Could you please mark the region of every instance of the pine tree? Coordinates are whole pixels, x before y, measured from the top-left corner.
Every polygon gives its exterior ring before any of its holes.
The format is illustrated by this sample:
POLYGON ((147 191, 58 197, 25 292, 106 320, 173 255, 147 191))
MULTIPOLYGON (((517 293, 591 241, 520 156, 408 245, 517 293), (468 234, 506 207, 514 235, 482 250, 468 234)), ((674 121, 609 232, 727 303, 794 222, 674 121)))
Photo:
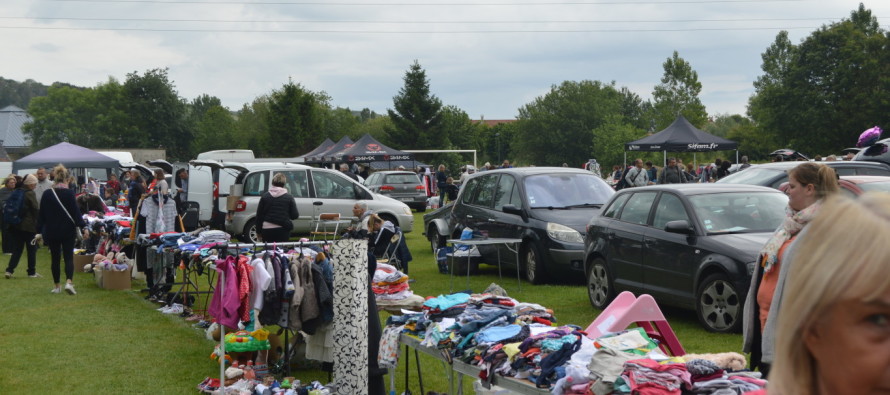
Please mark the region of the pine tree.
POLYGON ((443 148, 449 145, 447 134, 440 130, 442 103, 436 96, 430 93, 430 86, 425 73, 420 64, 415 60, 403 78, 405 84, 393 99, 394 109, 386 110, 392 122, 392 127, 387 127, 388 143, 395 146, 406 149, 428 149, 443 148))

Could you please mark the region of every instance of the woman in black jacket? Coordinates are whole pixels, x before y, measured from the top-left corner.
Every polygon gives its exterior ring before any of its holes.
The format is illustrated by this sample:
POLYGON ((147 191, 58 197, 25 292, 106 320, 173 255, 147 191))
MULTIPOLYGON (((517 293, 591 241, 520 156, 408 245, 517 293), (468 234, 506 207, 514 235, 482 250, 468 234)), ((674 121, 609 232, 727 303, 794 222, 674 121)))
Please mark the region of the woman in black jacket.
POLYGON ((38 234, 35 238, 44 240, 51 253, 51 269, 55 286, 51 293, 60 293, 60 262, 64 257, 66 281, 65 290, 70 295, 76 294, 72 281, 74 272, 73 255, 75 240, 75 231, 84 232, 84 238, 88 238, 88 233, 85 229, 86 224, 76 203, 74 191, 69 188, 66 182, 68 178, 68 170, 60 164, 53 169, 52 174, 56 184, 42 195, 40 202, 40 207, 37 224, 38 234))
POLYGON ((272 179, 272 186, 260 199, 255 220, 259 240, 266 242, 285 242, 289 240, 293 225, 291 221, 300 217, 293 196, 284 188, 286 184, 286 176, 282 173, 276 173, 272 179))

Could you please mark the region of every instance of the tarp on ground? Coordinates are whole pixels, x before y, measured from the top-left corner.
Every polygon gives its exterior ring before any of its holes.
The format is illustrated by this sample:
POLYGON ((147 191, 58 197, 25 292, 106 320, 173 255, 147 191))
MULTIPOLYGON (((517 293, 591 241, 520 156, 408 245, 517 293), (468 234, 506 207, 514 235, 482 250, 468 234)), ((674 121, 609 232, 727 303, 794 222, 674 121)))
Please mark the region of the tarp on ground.
POLYGON ((671 125, 655 134, 625 144, 625 151, 655 151, 678 152, 700 152, 730 150, 735 150, 739 147, 736 142, 712 135, 697 128, 681 115, 671 125))
POLYGON ((298 158, 305 158, 324 154, 326 152, 336 144, 329 138, 325 138, 325 139, 319 146, 307 153, 302 155, 298 156, 298 158))
POLYGON ((310 153, 303 156, 305 163, 310 164, 330 163, 332 161, 328 158, 329 154, 351 147, 354 142, 348 136, 344 136, 336 143, 329 147, 325 151, 321 152, 310 153))
POLYGON ((92 150, 73 144, 63 142, 33 153, 18 160, 13 162, 13 172, 23 169, 50 168, 60 163, 69 168, 115 168, 120 165, 118 160, 112 158, 92 150))
POLYGON ((410 161, 414 159, 413 154, 398 150, 387 146, 381 143, 368 134, 366 134, 352 145, 352 146, 339 151, 331 151, 325 156, 333 162, 366 163, 384 161, 410 161))

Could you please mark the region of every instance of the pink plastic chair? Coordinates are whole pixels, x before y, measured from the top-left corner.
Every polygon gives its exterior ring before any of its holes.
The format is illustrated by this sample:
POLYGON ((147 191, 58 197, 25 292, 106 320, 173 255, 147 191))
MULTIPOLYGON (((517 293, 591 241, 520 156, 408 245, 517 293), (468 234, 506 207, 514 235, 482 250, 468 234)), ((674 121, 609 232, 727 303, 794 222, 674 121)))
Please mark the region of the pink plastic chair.
POLYGON ((660 348, 668 355, 677 356, 685 355, 685 351, 653 298, 648 293, 636 297, 632 292, 624 291, 617 296, 607 307, 585 330, 589 338, 594 339, 598 338, 605 334, 623 331, 633 324, 643 328, 650 337, 659 341, 660 348))

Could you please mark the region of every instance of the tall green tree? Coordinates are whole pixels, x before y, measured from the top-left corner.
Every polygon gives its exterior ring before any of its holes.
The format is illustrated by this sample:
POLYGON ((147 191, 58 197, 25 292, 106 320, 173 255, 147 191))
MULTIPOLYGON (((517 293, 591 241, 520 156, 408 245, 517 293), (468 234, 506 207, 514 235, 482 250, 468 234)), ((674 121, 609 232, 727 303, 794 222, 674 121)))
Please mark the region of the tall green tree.
POLYGON ((123 85, 123 95, 127 111, 138 132, 135 136, 123 136, 127 142, 132 141, 133 145, 126 145, 145 148, 165 148, 169 157, 175 160, 184 160, 190 158, 193 133, 186 122, 186 105, 185 100, 179 97, 173 82, 168 77, 168 68, 148 70, 141 75, 135 72, 127 74, 127 78, 123 85))
POLYGON ((394 108, 386 110, 393 126, 387 129, 388 138, 385 142, 389 145, 393 145, 406 149, 433 149, 447 147, 449 143, 448 135, 442 135, 440 127, 442 116, 442 101, 431 93, 425 70, 421 66, 416 59, 403 78, 404 85, 393 99, 394 108))
MULTIPOLYGON (((547 94, 520 108, 514 140, 512 147, 518 161, 529 164, 542 165, 560 165, 564 163, 584 163, 589 159, 594 143, 594 131, 601 127, 607 120, 616 117, 622 122, 630 124, 640 121, 627 115, 637 113, 634 109, 628 107, 628 102, 634 102, 628 91, 621 92, 613 83, 605 84, 599 81, 586 80, 581 82, 567 81, 558 86, 553 86, 547 94)), ((594 146, 593 152, 599 148, 594 146)))
POLYGON ((271 92, 269 103, 269 112, 267 116, 269 139, 265 152, 272 156, 281 157, 288 157, 300 155, 313 149, 324 140, 321 132, 324 125, 325 112, 328 108, 329 97, 323 92, 316 93, 304 88, 299 84, 288 81, 281 89, 271 92))
POLYGON ((235 123, 235 129, 234 133, 235 139, 241 143, 240 147, 244 147, 253 150, 256 156, 261 157, 269 157, 265 147, 269 146, 270 136, 268 122, 270 110, 270 99, 268 95, 261 95, 248 104, 244 104, 238 112, 235 123))
POLYGON ((890 121, 890 99, 887 94, 890 88, 890 37, 881 27, 872 13, 861 4, 849 17, 816 30, 795 46, 787 38, 787 33, 782 32, 763 55, 763 74, 755 83, 755 95, 749 99, 749 114, 755 122, 759 133, 776 136, 778 144, 796 149, 810 155, 835 153, 842 148, 854 145, 858 136, 862 131, 875 125, 887 125, 890 121))
POLYGON ((679 115, 683 115, 689 122, 698 127, 703 127, 707 121, 707 113, 699 98, 703 86, 698 80, 697 72, 692 68, 691 64, 679 56, 677 51, 674 51, 672 56, 663 63, 664 73, 660 84, 655 86, 653 93, 653 107, 656 130, 660 130, 670 125, 679 115))

